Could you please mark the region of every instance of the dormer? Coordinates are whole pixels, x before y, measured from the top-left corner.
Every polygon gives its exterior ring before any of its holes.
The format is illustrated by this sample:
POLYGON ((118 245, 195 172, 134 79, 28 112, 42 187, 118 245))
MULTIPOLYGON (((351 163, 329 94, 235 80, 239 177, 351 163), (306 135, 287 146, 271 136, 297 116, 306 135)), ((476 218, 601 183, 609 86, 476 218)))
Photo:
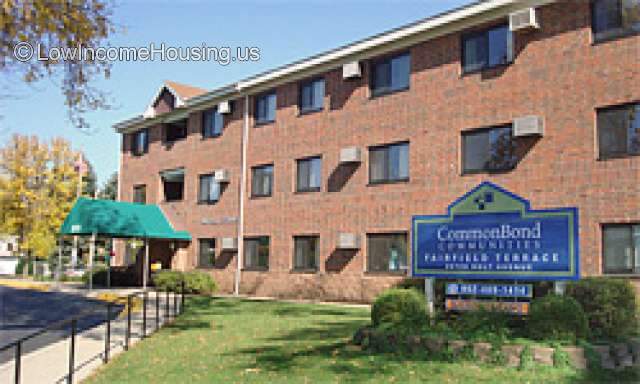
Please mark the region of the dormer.
POLYGON ((165 81, 158 91, 145 111, 143 115, 144 118, 151 118, 171 111, 176 108, 184 106, 187 100, 191 98, 203 94, 207 90, 191 86, 170 81, 165 81))

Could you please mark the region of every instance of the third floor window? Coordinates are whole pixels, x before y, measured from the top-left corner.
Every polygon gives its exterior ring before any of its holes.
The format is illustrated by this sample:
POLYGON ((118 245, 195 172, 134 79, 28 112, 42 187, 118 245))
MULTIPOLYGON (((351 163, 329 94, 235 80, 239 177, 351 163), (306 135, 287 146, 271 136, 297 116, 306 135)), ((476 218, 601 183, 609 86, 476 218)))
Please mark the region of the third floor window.
POLYGON ((214 108, 203 112, 202 117, 202 136, 205 138, 216 137, 222 134, 223 124, 223 115, 219 113, 217 108, 214 108))
POLYGON ((299 91, 299 108, 301 113, 305 113, 322 110, 325 92, 325 80, 322 78, 318 78, 301 84, 299 91))
POLYGON ((406 53, 374 61, 371 66, 371 88, 373 96, 376 96, 396 91, 408 89, 410 86, 410 53, 406 53))
POLYGON ((276 93, 277 92, 273 91, 256 97, 255 108, 255 120, 256 124, 263 124, 275 121, 276 107, 276 93))
POLYGON ((640 0, 595 0, 592 4, 592 28, 595 40, 605 40, 611 38, 640 32, 640 0))
POLYGON ((466 34, 462 38, 462 64, 463 72, 467 73, 506 64, 511 61, 511 56, 510 52, 512 49, 511 34, 508 25, 502 25, 479 31, 466 34))

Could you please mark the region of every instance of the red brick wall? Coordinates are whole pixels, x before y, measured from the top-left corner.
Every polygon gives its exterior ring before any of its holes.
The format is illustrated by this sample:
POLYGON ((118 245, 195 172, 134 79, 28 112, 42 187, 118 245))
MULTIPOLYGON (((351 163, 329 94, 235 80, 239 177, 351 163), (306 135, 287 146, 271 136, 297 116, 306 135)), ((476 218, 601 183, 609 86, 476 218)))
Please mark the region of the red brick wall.
MULTIPOLYGON (((273 162, 275 183, 273 197, 246 200, 245 235, 271 235, 270 272, 243 272, 241 291, 257 295, 307 297, 335 300, 368 301, 399 277, 366 273, 366 233, 408 231, 412 214, 443 214, 450 203, 482 181, 490 180, 530 200, 534 209, 571 206, 580 208, 580 249, 583 276, 601 274, 601 223, 640 221, 640 157, 597 161, 595 107, 640 100, 640 36, 630 37, 599 44, 592 43, 588 2, 569 1, 540 8, 541 30, 517 35, 517 56, 513 65, 463 76, 460 63, 460 34, 452 34, 411 47, 412 76, 410 90, 371 99, 366 65, 361 80, 343 81, 339 68, 326 74, 325 108, 321 112, 298 116, 296 83, 277 88, 278 104, 276 123, 250 128, 248 167, 273 162), (506 123, 525 115, 545 116, 545 136, 529 143, 528 150, 515 170, 501 174, 461 175, 461 131, 506 123), (368 185, 368 146, 410 140, 410 182, 384 185, 368 185), (292 273, 293 235, 320 234, 320 272, 313 274, 292 273), (295 193, 295 159, 322 154, 323 187, 320 193, 295 193), (334 251, 338 232, 360 233, 362 249, 346 259, 334 251), (337 166, 340 148, 356 145, 364 151, 364 161, 352 170, 337 166), (333 265, 341 264, 339 273, 327 271, 326 264, 333 265)), ((149 202, 159 202, 153 190, 159 186, 158 171, 185 165, 187 172, 186 202, 160 204, 177 228, 189 230, 194 238, 234 236, 236 225, 200 225, 201 218, 237 216, 242 126, 242 104, 239 100, 221 138, 203 140, 199 133, 200 115, 190 118, 190 136, 169 149, 162 148, 158 129, 152 131, 150 153, 137 159, 125 153, 122 180, 123 200, 131 200, 132 185, 147 182, 149 202), (229 168, 233 178, 217 206, 196 205, 197 174, 216 168, 229 168)), ((226 267, 211 270, 225 292, 232 289, 235 259, 226 267)), ((195 264, 198 249, 195 240, 187 251, 191 266, 195 264)))

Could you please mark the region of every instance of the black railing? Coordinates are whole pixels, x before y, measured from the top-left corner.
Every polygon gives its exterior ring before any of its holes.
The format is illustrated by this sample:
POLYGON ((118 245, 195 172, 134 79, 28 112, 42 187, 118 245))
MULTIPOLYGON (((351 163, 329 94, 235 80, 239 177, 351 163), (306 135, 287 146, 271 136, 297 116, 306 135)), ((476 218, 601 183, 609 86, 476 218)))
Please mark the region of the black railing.
MULTIPOLYGON (((23 365, 24 344, 33 339, 50 331, 63 329, 69 326, 69 335, 68 370, 66 377, 67 383, 73 383, 74 374, 76 370, 75 364, 76 348, 76 340, 79 330, 78 326, 79 320, 90 315, 94 315, 100 310, 93 308, 78 313, 71 317, 51 324, 19 339, 0 347, 0 353, 14 349, 14 384, 20 384, 23 365)), ((140 339, 147 337, 147 317, 148 291, 137 291, 126 296, 126 323, 123 348, 126 352, 129 348, 132 335, 132 327, 131 323, 134 298, 142 296, 142 321, 140 333, 140 339)), ((177 316, 183 312, 185 300, 185 287, 183 282, 179 290, 165 290, 165 309, 163 319, 164 323, 177 316), (170 304, 170 293, 173 293, 173 309, 170 304), (181 299, 178 301, 178 294, 181 299)), ((103 363, 108 363, 112 346, 111 340, 113 307, 118 305, 112 302, 106 302, 105 335, 104 350, 102 354, 103 363)), ((155 289, 155 332, 161 327, 160 307, 162 291, 155 289)), ((89 329, 100 326, 103 322, 86 327, 89 329)))

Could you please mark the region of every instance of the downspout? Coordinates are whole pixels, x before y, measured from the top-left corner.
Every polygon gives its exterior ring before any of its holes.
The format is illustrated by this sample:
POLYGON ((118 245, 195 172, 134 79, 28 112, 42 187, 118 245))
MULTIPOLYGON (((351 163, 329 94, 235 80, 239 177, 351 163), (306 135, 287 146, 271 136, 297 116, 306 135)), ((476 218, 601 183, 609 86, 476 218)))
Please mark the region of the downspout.
POLYGON ((243 109, 244 120, 241 147, 242 145, 241 175, 239 197, 239 211, 237 235, 237 263, 234 284, 234 295, 239 295, 240 284, 241 276, 242 260, 244 248, 244 206, 246 186, 247 182, 246 178, 247 170, 247 153, 249 130, 249 96, 245 94, 244 99, 244 111, 243 109))

